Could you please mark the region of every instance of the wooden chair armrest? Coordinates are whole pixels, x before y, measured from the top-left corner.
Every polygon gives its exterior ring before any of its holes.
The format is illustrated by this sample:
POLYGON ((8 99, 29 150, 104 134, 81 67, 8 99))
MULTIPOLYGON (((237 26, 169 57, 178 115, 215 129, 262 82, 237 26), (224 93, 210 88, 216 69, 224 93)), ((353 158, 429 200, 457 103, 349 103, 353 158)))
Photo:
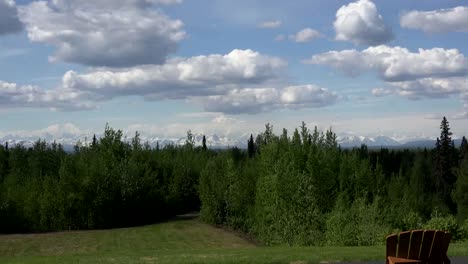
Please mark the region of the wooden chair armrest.
POLYGON ((388 257, 389 263, 390 264, 406 264, 421 263, 425 263, 421 260, 418 260, 402 258, 394 257, 390 256, 388 257))

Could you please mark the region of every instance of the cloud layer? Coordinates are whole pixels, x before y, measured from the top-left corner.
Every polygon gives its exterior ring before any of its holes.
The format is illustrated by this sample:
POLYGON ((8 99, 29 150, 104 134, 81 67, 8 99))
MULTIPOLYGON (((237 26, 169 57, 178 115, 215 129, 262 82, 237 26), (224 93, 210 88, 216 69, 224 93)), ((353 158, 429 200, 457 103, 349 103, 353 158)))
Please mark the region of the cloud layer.
POLYGON ((216 54, 205 56, 198 56, 185 59, 173 59, 162 65, 150 65, 118 70, 98 70, 82 74, 70 71, 64 75, 62 84, 64 88, 90 92, 111 98, 115 96, 130 95, 140 95, 152 100, 169 99, 184 99, 190 96, 198 96, 224 94, 234 87, 259 85, 271 80, 279 78, 280 72, 287 64, 281 59, 260 54, 251 50, 235 50, 225 55, 216 54))
MULTIPOLYGON (((279 58, 264 55, 251 50, 235 50, 225 55, 216 54, 205 56, 198 56, 185 59, 173 59, 162 65, 142 66, 119 70, 100 70, 82 74, 71 71, 64 75, 62 85, 64 89, 94 94, 97 99, 110 99, 117 96, 134 95, 143 96, 146 100, 185 99, 202 106, 205 111, 229 113, 234 114, 267 112, 282 109, 295 109, 327 106, 334 103, 337 98, 336 94, 325 89, 310 85, 281 87, 282 75, 287 63, 279 58)), ((87 97, 92 100, 92 96, 87 97)))
MULTIPOLYGON (((349 75, 356 76, 366 71, 372 71, 376 72, 379 78, 386 82, 387 87, 383 88, 376 88, 371 91, 374 96, 380 97, 394 94, 416 100, 424 98, 445 98, 451 95, 459 95, 464 105, 463 112, 468 113, 468 78, 466 77, 468 72, 468 61, 462 53, 456 49, 445 49, 441 48, 425 49, 419 49, 418 52, 412 52, 405 48, 397 47, 382 46, 371 47, 361 51, 354 50, 332 51, 312 56, 312 58, 303 62, 313 64, 328 65, 340 70, 349 75)), ((461 114, 456 118, 468 118, 468 114, 461 114)))
POLYGON ((282 23, 280 20, 274 20, 270 21, 266 21, 261 23, 257 25, 260 29, 261 28, 271 29, 280 27, 282 23))
POLYGON ((380 45, 382 46, 370 47, 362 51, 353 50, 331 51, 313 56, 314 57, 304 62, 312 64, 329 65, 353 76, 360 75, 363 71, 370 70, 376 71, 383 80, 392 82, 413 80, 421 78, 434 77, 441 77, 462 76, 466 74, 468 62, 464 55, 456 49, 445 49, 441 48, 425 49, 419 49, 418 52, 412 52, 405 48, 380 45))
POLYGON ((241 114, 243 113, 254 114, 262 112, 269 112, 281 109, 294 109, 322 107, 334 104, 337 99, 336 93, 331 92, 327 89, 312 85, 301 85, 297 86, 292 86, 276 89, 278 88, 236 89, 231 91, 225 95, 210 96, 201 98, 194 98, 195 101, 201 103, 206 111, 217 112, 221 112, 231 114, 241 114))
POLYGON ((180 2, 173 0, 136 0, 126 1, 122 0, 112 1, 108 0, 100 1, 78 0, 58 0, 49 2, 41 1, 36 1, 24 6, 19 7, 19 15, 21 20, 26 26, 28 36, 31 41, 49 44, 56 47, 56 52, 49 60, 54 61, 60 61, 93 66, 124 67, 146 64, 160 64, 164 63, 168 54, 175 52, 177 48, 177 43, 184 39, 183 23, 179 20, 172 20, 161 11, 154 8, 154 4, 170 4, 180 2))
POLYGON ((428 33, 439 33, 455 31, 462 32, 468 32, 468 7, 459 6, 454 8, 448 9, 443 9, 431 11, 416 11, 416 10, 408 12, 402 15, 400 22, 401 26, 407 28, 414 29, 418 29, 428 33))
POLYGON ((350 41, 356 44, 367 45, 377 45, 386 43, 392 40, 394 36, 390 27, 385 24, 374 3, 368 0, 359 0, 359 1, 344 5, 340 8, 338 10, 336 14, 336 19, 333 24, 336 32, 336 39, 343 41, 350 41))
POLYGON ((71 111, 78 110, 87 110, 94 109, 94 105, 89 103, 82 102, 80 98, 86 98, 86 94, 75 91, 65 89, 43 90, 36 86, 27 85, 23 86, 13 83, 4 82, 0 80, 0 108, 5 107, 11 108, 14 107, 34 107, 47 108, 53 110, 71 111))
POLYGON ((323 37, 322 36, 322 34, 316 30, 311 28, 306 28, 289 37, 292 40, 296 42, 304 43, 305 42, 309 42, 317 38, 323 37))
POLYGON ((22 24, 19 20, 18 18, 17 9, 14 1, 12 0, 0 0, 0 35, 15 33, 21 31, 23 28, 22 24))

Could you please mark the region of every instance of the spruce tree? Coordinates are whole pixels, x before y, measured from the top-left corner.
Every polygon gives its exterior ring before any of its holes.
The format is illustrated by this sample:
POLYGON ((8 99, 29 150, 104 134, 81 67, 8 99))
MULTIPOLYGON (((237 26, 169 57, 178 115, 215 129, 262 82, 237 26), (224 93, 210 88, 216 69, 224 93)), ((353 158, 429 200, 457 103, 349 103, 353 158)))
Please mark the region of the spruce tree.
POLYGON ((453 190, 456 179, 452 169, 456 166, 457 161, 453 158, 455 149, 451 138, 452 134, 450 131, 449 123, 445 116, 444 116, 441 122, 440 128, 441 130, 440 138, 437 138, 436 146, 435 161, 435 174, 434 172, 436 187, 436 191, 439 197, 440 201, 444 203, 450 210, 453 214, 456 210, 456 206, 451 197, 451 194, 453 190))
POLYGON ((460 147, 460 158, 462 161, 466 159, 468 159, 468 142, 465 136, 463 136, 460 147))
POLYGON ((95 133, 93 136, 91 147, 94 148, 97 146, 97 139, 95 133))
POLYGON ((203 136, 202 141, 202 150, 205 151, 207 150, 206 142, 206 138, 204 134, 203 136))
POLYGON ((251 159, 254 156, 255 152, 255 143, 253 137, 252 133, 248 141, 248 154, 251 159))
POLYGON ((301 129, 301 134, 302 144, 304 145, 305 149, 308 149, 309 145, 310 132, 306 125, 304 121, 303 121, 300 127, 301 129))

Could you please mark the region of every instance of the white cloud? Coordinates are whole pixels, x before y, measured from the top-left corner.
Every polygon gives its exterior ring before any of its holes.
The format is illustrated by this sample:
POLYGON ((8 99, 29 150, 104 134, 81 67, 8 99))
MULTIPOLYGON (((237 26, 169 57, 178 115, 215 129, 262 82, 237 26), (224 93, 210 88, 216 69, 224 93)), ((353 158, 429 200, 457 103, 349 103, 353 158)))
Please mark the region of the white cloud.
POLYGON ((15 1, 11 0, 0 0, 0 35, 14 33, 21 31, 23 27, 22 23, 19 21, 15 1))
POLYGON ((29 130, 5 131, 0 131, 0 137, 6 137, 13 139, 24 139, 37 140, 35 139, 55 140, 65 138, 71 139, 80 136, 88 136, 92 135, 89 130, 84 130, 72 123, 68 122, 60 124, 52 124, 44 128, 35 130, 29 130))
POLYGON ((301 85, 297 86, 291 86, 280 89, 275 88, 237 89, 231 91, 225 95, 219 95, 195 98, 193 100, 198 103, 202 104, 206 111, 221 112, 231 114, 254 114, 264 112, 269 112, 282 109, 297 109, 322 107, 334 104, 337 98, 336 93, 331 92, 327 89, 318 87, 313 85, 301 85))
POLYGON ((362 51, 353 50, 331 51, 313 56, 311 59, 305 61, 305 63, 314 64, 324 64, 329 65, 353 76, 360 74, 366 70, 371 70, 376 71, 383 80, 392 82, 413 80, 421 78, 438 77, 464 76, 467 72, 467 68, 468 63, 463 54, 456 49, 445 49, 441 48, 425 49, 419 49, 417 53, 410 52, 407 48, 382 46, 370 47, 362 51))
POLYGON ((334 27, 336 32, 336 39, 343 41, 350 41, 356 44, 369 45, 377 45, 387 43, 393 39, 393 34, 391 28, 385 24, 374 3, 368 0, 359 0, 359 1, 344 5, 338 9, 334 23, 334 27))
POLYGON ((390 95, 394 92, 390 89, 382 88, 375 88, 371 90, 372 95, 376 96, 377 97, 383 97, 389 95, 390 95))
POLYGON ((431 11, 418 11, 414 10, 406 13, 401 16, 400 23, 402 27, 413 29, 419 29, 425 32, 430 33, 436 33, 456 31, 459 32, 468 32, 468 7, 458 6, 458 7, 447 9, 443 9, 431 11))
MULTIPOLYGON (((235 50, 225 55, 216 54, 186 58, 175 58, 162 65, 149 65, 118 69, 92 69, 86 73, 81 73, 70 71, 63 76, 61 85, 51 90, 42 90, 37 87, 4 83, 4 88, 0 90, 0 101, 4 106, 21 107, 47 107, 53 110, 81 110, 92 109, 97 102, 123 96, 141 96, 148 100, 183 99, 201 106, 208 112, 240 114, 241 113, 253 113, 268 112, 283 109, 295 109, 321 107, 334 104, 337 98, 335 93, 313 85, 307 85, 287 86, 284 76, 287 63, 279 58, 269 56, 250 50, 235 50)), ((224 119, 214 119, 219 123, 224 119)))
POLYGON ((411 81, 397 82, 391 83, 396 89, 398 94, 402 96, 407 97, 411 99, 432 98, 441 98, 446 97, 450 95, 457 94, 462 94, 468 92, 468 79, 465 77, 455 77, 451 78, 425 78, 417 80, 411 81))
POLYGON ((441 114, 435 114, 429 115, 430 118, 440 120, 442 115, 446 115, 450 119, 468 119, 468 77, 451 77, 449 78, 424 78, 416 80, 399 82, 388 82, 389 88, 377 88, 372 90, 372 94, 377 97, 395 94, 413 100, 418 100, 426 98, 438 99, 445 98, 456 95, 458 95, 463 106, 460 110, 455 113, 441 114))
POLYGON ((258 25, 259 28, 264 28, 271 29, 280 27, 282 24, 283 23, 279 20, 274 20, 272 21, 266 21, 259 24, 258 25))
POLYGON ((181 99, 193 96, 214 95, 223 94, 234 87, 239 87, 245 85, 254 86, 280 78, 281 71, 288 64, 279 58, 267 56, 251 50, 235 50, 225 55, 216 54, 205 56, 198 56, 185 59, 173 59, 162 65, 150 65, 118 70, 98 70, 83 74, 70 71, 64 75, 62 83, 64 88, 95 93, 108 98, 126 95, 141 95, 150 100, 171 99, 181 99))
POLYGON ((333 104, 336 100, 337 96, 335 92, 332 92, 325 88, 323 88, 313 85, 298 85, 296 86, 291 86, 284 88, 281 92, 281 103, 285 105, 289 108, 310 108, 321 107, 333 104))
POLYGON ((27 85, 21 86, 15 83, 11 83, 0 81, 0 107, 6 107, 10 108, 17 107, 35 107, 48 108, 52 110, 74 111, 75 110, 86 110, 93 109, 94 105, 88 102, 81 101, 80 99, 85 98, 84 93, 65 89, 43 90, 36 86, 27 85))
POLYGON ((152 2, 156 4, 169 5, 181 4, 184 1, 182 0, 150 0, 150 2, 152 2))
POLYGON ((323 36, 321 33, 314 29, 310 28, 306 28, 302 30, 293 35, 290 35, 289 38, 293 41, 302 43, 307 42, 309 42, 315 39, 319 38, 323 36))
POLYGON ((184 39, 183 23, 179 20, 173 20, 152 6, 156 3, 171 3, 179 1, 132 0, 128 1, 122 0, 102 0, 98 1, 80 0, 54 0, 49 2, 43 1, 36 1, 24 6, 19 6, 19 14, 21 21, 25 24, 29 39, 32 41, 49 44, 56 47, 56 52, 50 59, 54 61, 61 61, 93 66, 124 67, 145 64, 159 64, 164 63, 168 54, 176 51, 178 42, 184 39))

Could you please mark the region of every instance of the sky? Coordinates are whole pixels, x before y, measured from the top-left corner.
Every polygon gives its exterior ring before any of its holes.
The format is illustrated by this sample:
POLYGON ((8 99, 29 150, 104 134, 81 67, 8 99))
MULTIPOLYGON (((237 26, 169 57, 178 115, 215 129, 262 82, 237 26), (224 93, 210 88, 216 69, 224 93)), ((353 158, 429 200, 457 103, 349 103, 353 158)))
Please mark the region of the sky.
POLYGON ((468 1, 361 0, 357 1, 319 0, 278 1, 274 0, 218 0, 52 0, 48 1, 0 0, 0 131, 0 138, 9 135, 27 135, 40 137, 46 133, 57 137, 102 133, 106 124, 131 135, 136 131, 147 137, 182 137, 189 128, 195 133, 214 134, 237 137, 262 131, 266 123, 271 123, 278 135, 284 127, 291 131, 303 121, 310 127, 331 128, 339 135, 388 136, 398 139, 438 136, 441 118, 446 115, 455 136, 468 135, 468 33, 468 1))

